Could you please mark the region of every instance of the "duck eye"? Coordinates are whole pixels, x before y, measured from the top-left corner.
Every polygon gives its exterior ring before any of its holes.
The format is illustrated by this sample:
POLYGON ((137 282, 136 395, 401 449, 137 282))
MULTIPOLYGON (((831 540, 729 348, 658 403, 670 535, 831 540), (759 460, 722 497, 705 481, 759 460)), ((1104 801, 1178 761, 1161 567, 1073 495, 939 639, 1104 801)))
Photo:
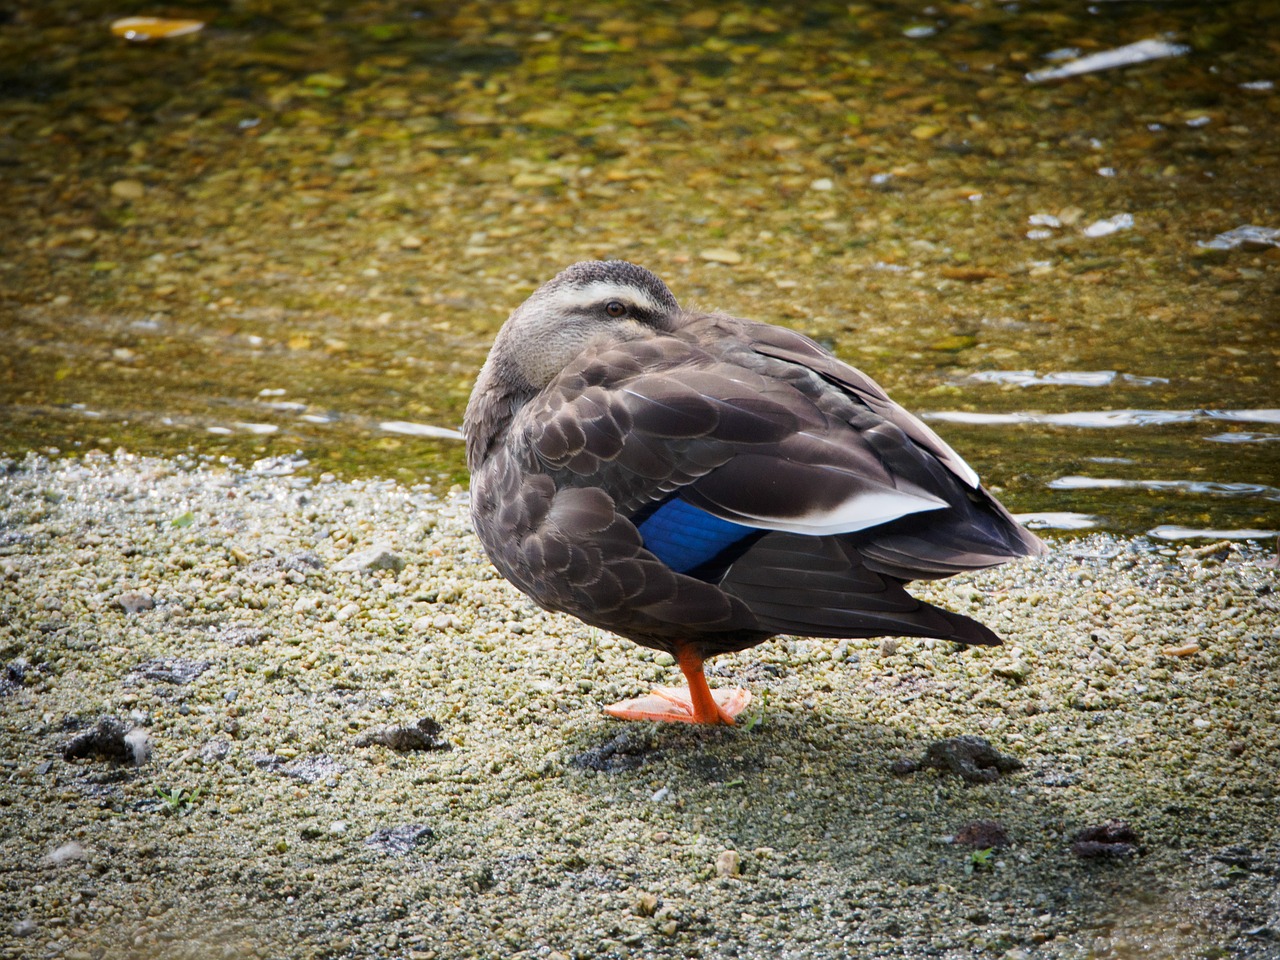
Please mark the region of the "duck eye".
POLYGON ((616 301, 609 301, 605 306, 605 311, 607 315, 613 318, 618 318, 626 315, 627 311, 626 307, 622 302, 616 301))

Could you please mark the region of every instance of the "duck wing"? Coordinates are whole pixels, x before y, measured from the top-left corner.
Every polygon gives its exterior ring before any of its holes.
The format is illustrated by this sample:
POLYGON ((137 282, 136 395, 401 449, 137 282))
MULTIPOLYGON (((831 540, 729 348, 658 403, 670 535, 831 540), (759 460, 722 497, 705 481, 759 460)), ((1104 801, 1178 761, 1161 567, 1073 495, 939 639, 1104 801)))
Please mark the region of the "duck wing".
POLYGON ((949 500, 933 489, 938 481, 926 471, 897 472, 883 455, 877 430, 886 421, 861 405, 845 402, 846 409, 833 412, 817 402, 827 387, 812 373, 802 380, 787 375, 796 365, 785 361, 716 352, 686 338, 664 337, 620 345, 596 354, 579 369, 562 375, 521 411, 518 420, 538 464, 562 486, 596 486, 610 492, 620 513, 629 517, 645 514, 657 503, 677 500, 719 519, 760 530, 784 530, 813 537, 862 530, 915 513, 947 508, 949 500))
MULTIPOLYGON (((882 423, 864 427, 867 440, 873 444, 889 470, 948 500, 949 510, 920 516, 906 516, 857 538, 857 546, 867 567, 905 580, 942 578, 963 571, 991 567, 1017 557, 1041 555, 1048 551, 1042 540, 1020 525, 980 483, 976 473, 946 442, 914 415, 891 400, 881 387, 865 374, 831 355, 808 337, 788 329, 752 323, 750 334, 751 349, 757 355, 789 364, 794 371, 806 371, 823 382, 816 390, 823 402, 848 414, 845 402, 863 408, 882 423)), ((812 385, 805 390, 814 396, 812 385)))

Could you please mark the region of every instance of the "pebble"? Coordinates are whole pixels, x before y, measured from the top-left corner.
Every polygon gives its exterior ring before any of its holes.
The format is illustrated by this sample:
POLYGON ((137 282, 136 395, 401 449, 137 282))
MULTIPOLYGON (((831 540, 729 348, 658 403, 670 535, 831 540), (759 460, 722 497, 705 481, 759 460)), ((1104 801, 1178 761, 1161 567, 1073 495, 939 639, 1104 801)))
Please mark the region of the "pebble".
POLYGON ((136 179, 122 179, 111 184, 110 191, 112 195, 118 199, 133 202, 141 199, 145 196, 146 189, 143 183, 136 179))
POLYGON ((1007 829, 998 821, 990 820, 977 820, 966 824, 957 831, 952 842, 957 845, 978 849, 986 849, 1009 846, 1010 840, 1007 829))
POLYGON ((351 555, 336 564, 335 569, 341 571, 352 571, 369 572, 379 570, 392 570, 398 572, 404 569, 406 561, 384 544, 376 544, 371 547, 351 555))
POLYGON ((701 251, 699 255, 702 260, 728 265, 736 265, 742 263, 743 259, 742 254, 735 250, 726 248, 714 248, 701 251))
POLYGON ((420 824, 406 824, 375 830, 365 841, 366 845, 388 854, 402 857, 434 837, 434 831, 428 826, 420 824))
POLYGON ((116 602, 127 614, 135 614, 152 609, 156 606, 152 595, 145 591, 126 591, 116 597, 116 602))
POLYGON ((367 746, 373 744, 379 744, 399 752, 427 750, 450 750, 452 745, 442 736, 443 731, 441 725, 432 718, 424 717, 410 724, 387 726, 360 735, 355 741, 355 746, 367 746))
POLYGON ((717 876, 722 878, 739 876, 741 872, 741 859, 739 853, 735 850, 724 850, 717 856, 715 867, 717 876))
POLYGON ((1176 657, 1180 658, 1192 656, 1200 651, 1200 646, 1198 642, 1194 641, 1189 642, 1176 646, 1165 647, 1161 649, 1161 653, 1166 656, 1176 657))

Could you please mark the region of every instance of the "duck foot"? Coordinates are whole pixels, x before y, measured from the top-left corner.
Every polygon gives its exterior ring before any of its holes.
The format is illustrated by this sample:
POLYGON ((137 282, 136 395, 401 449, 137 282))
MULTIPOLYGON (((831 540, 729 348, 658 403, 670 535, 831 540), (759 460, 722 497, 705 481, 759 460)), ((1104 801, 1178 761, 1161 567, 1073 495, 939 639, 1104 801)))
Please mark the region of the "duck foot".
POLYGON ((606 706, 603 711, 618 719, 689 723, 694 724, 735 724, 736 718, 751 702, 751 694, 744 688, 718 689, 710 692, 712 703, 708 706, 695 702, 688 688, 655 687, 649 695, 606 706))

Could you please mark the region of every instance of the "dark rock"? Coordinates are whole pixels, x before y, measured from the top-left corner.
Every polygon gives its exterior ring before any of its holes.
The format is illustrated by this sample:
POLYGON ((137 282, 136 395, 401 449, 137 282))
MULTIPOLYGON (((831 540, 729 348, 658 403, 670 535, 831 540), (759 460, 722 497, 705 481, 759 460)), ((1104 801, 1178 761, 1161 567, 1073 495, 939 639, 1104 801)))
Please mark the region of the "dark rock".
POLYGON ((1238 869, 1254 872, 1267 873, 1271 872, 1270 865, 1265 862, 1262 856, 1256 853, 1247 846, 1236 844, 1224 848, 1212 855, 1212 859, 1238 869))
POLYGON ((334 779, 346 770, 345 766, 325 754, 313 754, 288 761, 276 755, 259 755, 254 758, 255 765, 262 769, 270 770, 306 783, 315 783, 334 779))
POLYGON ((1024 765, 1015 758, 1001 754, 985 739, 970 735, 964 735, 931 743, 921 761, 921 767, 934 767, 945 772, 957 774, 968 783, 992 783, 1002 775, 1021 769, 1024 765))
POLYGON ((1076 856, 1087 859, 1104 858, 1127 858, 1139 852, 1139 836, 1132 826, 1123 821, 1109 821, 1103 824, 1085 828, 1077 834, 1070 849, 1076 856))
POLYGON ((6 664, 0 671, 0 696, 5 696, 22 687, 26 676, 30 669, 30 664, 24 659, 18 658, 6 664))
POLYGON ((113 716, 104 716, 90 729, 82 731, 65 744, 62 749, 63 759, 70 760, 97 757, 123 763, 142 764, 150 757, 151 749, 149 738, 145 730, 133 727, 113 716))
POLYGON ((569 763, 577 768, 603 772, 617 772, 638 768, 651 756, 658 756, 652 745, 631 731, 624 731, 610 740, 598 746, 585 751, 570 758, 569 763))
POLYGON ((281 568, 286 570, 307 573, 323 569, 324 563, 317 555, 309 551, 305 551, 286 557, 281 563, 281 568))
POLYGON ((451 744, 441 736, 442 728, 438 722, 425 716, 412 724, 388 726, 361 734, 354 742, 356 746, 360 747, 378 744, 400 752, 419 750, 451 750, 451 744))
POLYGON ((366 845, 389 855, 402 856, 410 852, 416 847, 434 838, 434 832, 429 826, 417 824, 408 824, 375 830, 365 841, 366 845))
POLYGON ((160 657, 145 661, 134 668, 126 678, 124 682, 135 684, 143 680, 148 680, 179 684, 187 684, 199 676, 211 666, 210 661, 197 661, 174 657, 160 657))
POLYGON ((271 630, 242 623, 234 623, 222 628, 219 635, 219 639, 233 646, 256 646, 272 636, 271 630))
POLYGON ((253 560, 245 569, 250 578, 258 582, 266 582, 281 575, 291 574, 297 575, 289 578, 294 582, 300 582, 308 575, 323 569, 324 563, 317 555, 309 551, 304 551, 286 557, 268 556, 253 560))
POLYGON ((957 831, 953 842, 957 845, 978 849, 985 849, 1003 847, 1010 845, 1010 840, 1007 830, 1001 823, 991 820, 977 820, 966 824, 957 831))
POLYGON ((222 761, 229 755, 231 744, 229 740, 219 737, 207 741, 200 749, 197 754, 204 763, 214 763, 222 761))
POLYGON ((1045 787, 1062 788, 1073 786, 1081 782, 1082 776, 1079 772, 1049 771, 1041 774, 1040 780, 1045 787))

